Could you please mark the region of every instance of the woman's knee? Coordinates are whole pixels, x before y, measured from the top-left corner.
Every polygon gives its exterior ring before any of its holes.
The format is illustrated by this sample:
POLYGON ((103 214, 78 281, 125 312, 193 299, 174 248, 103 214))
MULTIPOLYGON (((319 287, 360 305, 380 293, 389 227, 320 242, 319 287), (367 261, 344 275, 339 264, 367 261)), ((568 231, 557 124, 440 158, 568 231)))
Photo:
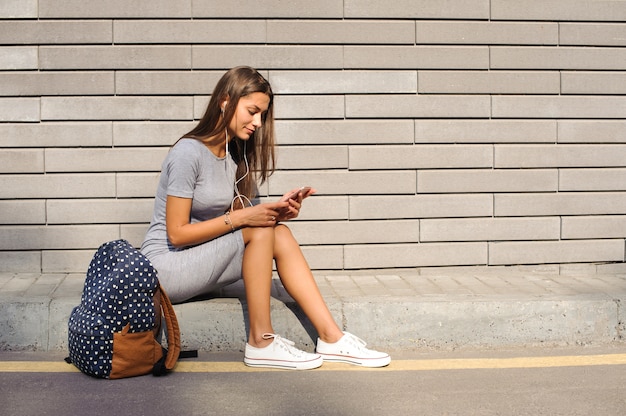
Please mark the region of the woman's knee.
POLYGON ((246 245, 252 242, 257 241, 269 244, 273 244, 275 237, 274 228, 270 227, 252 227, 248 228, 245 228, 242 230, 244 241, 246 245))
POLYGON ((279 224, 274 227, 269 227, 247 228, 243 229, 243 236, 245 244, 247 245, 252 242, 257 241, 270 245, 279 244, 277 245, 292 244, 298 244, 290 229, 285 224, 279 224))
POLYGON ((287 225, 280 224, 275 227, 275 250, 278 255, 281 249, 287 250, 291 250, 300 245, 287 225))
POLYGON ((275 237, 277 241, 290 240, 295 240, 295 238, 292 233, 288 226, 284 224, 279 224, 274 227, 275 237))

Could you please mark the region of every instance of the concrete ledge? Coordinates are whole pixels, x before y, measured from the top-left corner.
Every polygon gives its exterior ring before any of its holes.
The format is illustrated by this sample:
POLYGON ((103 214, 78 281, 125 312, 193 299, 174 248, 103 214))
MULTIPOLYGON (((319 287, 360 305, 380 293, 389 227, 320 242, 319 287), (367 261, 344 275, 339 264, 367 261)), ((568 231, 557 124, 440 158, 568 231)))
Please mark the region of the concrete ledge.
MULTIPOLYGON (((428 348, 453 349, 468 347, 492 348, 546 345, 551 346, 605 344, 624 341, 625 315, 622 306, 626 298, 626 274, 575 273, 571 275, 555 274, 553 268, 546 271, 528 271, 505 268, 466 268, 458 270, 400 270, 318 273, 316 279, 331 311, 340 326, 366 340, 371 347, 392 351, 428 348)), ((0 350, 58 351, 67 349, 67 321, 72 308, 79 303, 85 276, 76 274, 0 274, 0 350)), ((247 315, 242 282, 237 282, 214 297, 175 306, 180 325, 183 347, 211 351, 243 351, 247 330, 247 315)), ((272 306, 273 328, 283 336, 294 341, 300 348, 313 350, 316 331, 297 305, 286 293, 279 280, 274 279, 272 306)))

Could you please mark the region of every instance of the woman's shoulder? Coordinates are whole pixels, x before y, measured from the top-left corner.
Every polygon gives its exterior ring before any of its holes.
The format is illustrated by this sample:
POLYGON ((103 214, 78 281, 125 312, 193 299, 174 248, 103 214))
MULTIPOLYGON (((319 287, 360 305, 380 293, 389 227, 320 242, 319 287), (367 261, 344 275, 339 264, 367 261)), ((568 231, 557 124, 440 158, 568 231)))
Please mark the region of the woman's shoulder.
POLYGON ((164 165, 170 165, 187 164, 191 163, 196 165, 201 164, 203 158, 202 153, 204 145, 198 140, 188 138, 184 138, 177 141, 169 151, 164 161, 164 165))
POLYGON ((204 144, 198 140, 190 138, 182 138, 171 148, 169 153, 174 157, 178 157, 182 155, 185 157, 201 157, 205 148, 204 144))
POLYGON ((173 149, 188 150, 196 150, 201 149, 205 147, 203 143, 200 141, 196 139, 190 138, 182 138, 177 141, 173 147, 173 149))

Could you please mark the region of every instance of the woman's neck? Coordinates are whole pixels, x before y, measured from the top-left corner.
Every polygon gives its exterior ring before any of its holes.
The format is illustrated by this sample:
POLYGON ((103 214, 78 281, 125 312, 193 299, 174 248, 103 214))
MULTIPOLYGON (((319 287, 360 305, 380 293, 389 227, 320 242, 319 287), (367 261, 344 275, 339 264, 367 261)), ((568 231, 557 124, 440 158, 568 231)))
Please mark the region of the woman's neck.
POLYGON ((218 158, 222 158, 226 156, 226 147, 224 134, 220 136, 216 136, 206 139, 202 140, 206 147, 218 158))

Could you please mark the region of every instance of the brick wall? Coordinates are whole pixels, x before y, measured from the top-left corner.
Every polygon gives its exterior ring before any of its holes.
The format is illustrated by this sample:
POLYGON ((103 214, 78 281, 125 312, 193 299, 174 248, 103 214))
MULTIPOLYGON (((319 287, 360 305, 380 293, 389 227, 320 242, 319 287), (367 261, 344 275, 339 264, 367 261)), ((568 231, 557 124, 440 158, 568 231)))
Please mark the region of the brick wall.
POLYGON ((276 93, 279 170, 261 192, 271 199, 300 184, 316 186, 320 194, 308 201, 300 219, 291 225, 314 269, 340 269, 438 266, 624 262, 626 221, 626 29, 626 1, 576 0, 318 0, 266 1, 234 0, 1 0, 0 11, 0 272, 84 272, 94 249, 107 240, 123 238, 139 245, 149 221, 159 168, 168 147, 200 117, 215 83, 227 68, 242 64, 255 66, 269 78, 276 93))

